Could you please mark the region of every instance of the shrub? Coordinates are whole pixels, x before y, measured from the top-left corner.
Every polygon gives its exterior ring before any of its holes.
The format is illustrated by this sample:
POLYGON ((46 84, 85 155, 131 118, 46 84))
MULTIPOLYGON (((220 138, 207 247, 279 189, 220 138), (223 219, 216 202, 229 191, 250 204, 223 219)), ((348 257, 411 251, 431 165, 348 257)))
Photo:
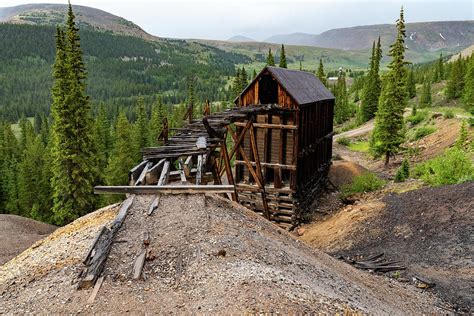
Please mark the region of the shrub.
POLYGON ((435 127, 427 126, 423 126, 425 127, 420 127, 416 129, 414 134, 413 136, 413 140, 418 140, 426 136, 431 134, 436 131, 436 129, 435 127))
POLYGON ((443 115, 444 118, 447 119, 451 119, 455 117, 453 116, 455 116, 453 111, 451 110, 446 110, 443 115))
POLYGON ((403 182, 408 178, 409 178, 410 173, 409 169, 410 169, 408 160, 405 158, 396 173, 395 178, 395 182, 403 182))
POLYGON ((471 180, 474 180, 474 166, 468 154, 460 149, 455 147, 447 150, 442 154, 419 165, 414 169, 413 176, 420 178, 426 183, 430 185, 435 186, 460 183, 471 180))
POLYGON ((427 120, 428 115, 426 111, 415 111, 415 114, 411 115, 410 116, 406 118, 406 121, 411 123, 412 125, 416 125, 425 120, 426 118, 427 120))
POLYGON ((378 177, 378 176, 371 172, 367 172, 363 174, 355 177, 352 182, 352 183, 341 186, 341 191, 342 197, 346 197, 356 193, 361 193, 374 191, 379 189, 383 187, 386 182, 378 177))
POLYGON ((336 142, 341 145, 348 146, 351 142, 349 138, 345 137, 342 137, 338 138, 336 142))

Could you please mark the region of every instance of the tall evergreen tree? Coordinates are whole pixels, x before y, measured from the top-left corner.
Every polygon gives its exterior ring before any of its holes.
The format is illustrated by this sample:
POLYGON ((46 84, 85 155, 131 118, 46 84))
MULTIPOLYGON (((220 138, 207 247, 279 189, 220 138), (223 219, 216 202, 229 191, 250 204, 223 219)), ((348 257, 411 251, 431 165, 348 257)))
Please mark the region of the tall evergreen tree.
POLYGON ((387 167, 391 155, 397 152, 404 139, 404 123, 403 114, 407 102, 406 79, 406 62, 404 58, 405 48, 405 29, 404 12, 402 7, 400 13, 400 17, 397 21, 396 25, 397 29, 397 35, 395 43, 390 46, 389 56, 393 57, 388 67, 390 69, 384 78, 384 82, 376 115, 372 146, 372 150, 377 153, 385 155, 385 164, 387 167))
POLYGON ((282 43, 280 53, 279 67, 282 68, 287 68, 287 63, 286 58, 284 45, 282 43))
POLYGON ((269 48, 267 59, 266 63, 267 63, 268 66, 275 66, 275 63, 274 58, 272 54, 271 48, 269 48))
POLYGON ((416 86, 413 69, 410 69, 408 73, 407 80, 407 92, 408 96, 410 99, 415 97, 416 95, 416 86))
POLYGON ((54 222, 58 224, 67 223, 89 212, 94 209, 93 187, 97 172, 96 155, 93 139, 93 124, 90 112, 90 106, 85 85, 86 73, 80 46, 80 40, 71 4, 69 6, 65 38, 62 31, 57 31, 56 47, 57 51, 54 69, 54 84, 52 90, 53 99, 52 110, 53 121, 52 130, 52 177, 54 222))
POLYGON ((474 115, 474 52, 469 59, 469 60, 464 80, 463 102, 466 108, 470 113, 474 115))
POLYGON ((446 93, 448 100, 456 99, 462 96, 464 85, 463 59, 460 57, 452 63, 450 72, 447 84, 447 88, 446 93))
POLYGON ((238 68, 235 76, 233 80, 232 87, 233 96, 234 98, 238 96, 242 91, 242 78, 240 69, 238 68))
POLYGON ((351 111, 349 106, 347 90, 346 83, 345 74, 342 72, 339 77, 336 85, 334 89, 334 93, 336 98, 335 104, 334 115, 334 119, 337 124, 339 124, 347 120, 351 115, 351 111))
POLYGON ((99 173, 99 179, 98 181, 102 182, 102 176, 104 175, 107 164, 108 156, 111 146, 110 122, 108 120, 106 111, 104 103, 100 103, 95 121, 95 141, 97 150, 97 154, 99 173))
POLYGON ((111 154, 109 157, 108 165, 106 171, 106 183, 109 185, 123 185, 127 183, 128 179, 128 172, 136 163, 136 158, 134 154, 130 149, 130 145, 133 141, 132 135, 130 132, 132 128, 124 112, 120 111, 114 130, 115 140, 111 154))
POLYGON ((365 83, 362 97, 361 108, 361 117, 364 122, 369 120, 373 118, 377 110, 381 89, 381 81, 379 73, 380 63, 382 56, 381 42, 379 37, 377 44, 373 43, 372 54, 369 72, 365 83))
POLYGON ((149 145, 152 146, 156 146, 158 143, 158 137, 162 130, 163 124, 163 119, 165 115, 163 104, 161 95, 159 96, 153 106, 152 109, 151 117, 149 127, 149 138, 150 136, 149 145))
POLYGON ((141 149, 148 146, 149 138, 149 122, 145 107, 144 101, 143 97, 139 97, 135 110, 135 121, 133 124, 133 142, 132 142, 135 147, 135 161, 138 162, 142 160, 141 149))
POLYGON ((253 70, 252 79, 255 79, 257 77, 257 73, 255 69, 253 70))
POLYGON ((427 79, 423 84, 422 93, 420 97, 419 106, 421 108, 432 106, 431 105, 432 100, 431 95, 431 84, 427 79))
POLYGON ((322 83, 326 86, 327 86, 327 80, 326 75, 324 71, 324 68, 323 63, 321 58, 319 61, 319 64, 317 72, 317 76, 322 83))
POLYGON ((437 68, 439 80, 444 80, 445 78, 444 66, 442 53, 441 52, 439 59, 438 58, 437 68))
POLYGON ((247 73, 244 67, 242 67, 241 74, 240 87, 240 91, 242 91, 248 84, 248 80, 247 73))

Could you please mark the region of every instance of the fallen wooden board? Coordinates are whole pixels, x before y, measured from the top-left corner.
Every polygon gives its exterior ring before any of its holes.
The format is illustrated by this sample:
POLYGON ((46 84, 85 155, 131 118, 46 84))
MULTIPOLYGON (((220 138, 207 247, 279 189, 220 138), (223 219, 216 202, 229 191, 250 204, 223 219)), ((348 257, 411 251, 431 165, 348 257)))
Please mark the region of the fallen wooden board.
POLYGON ((145 261, 146 255, 146 249, 142 249, 141 253, 138 256, 135 261, 134 267, 133 278, 134 279, 140 279, 145 261))
POLYGON ((148 185, 150 186, 97 186, 93 189, 95 194, 123 194, 127 193, 132 194, 184 194, 213 193, 219 194, 222 193, 234 193, 234 186, 230 185, 172 185, 154 186, 148 185))
POLYGON ((97 281, 90 296, 87 301, 87 304, 91 304, 94 303, 96 297, 105 278, 105 276, 101 276, 97 281))

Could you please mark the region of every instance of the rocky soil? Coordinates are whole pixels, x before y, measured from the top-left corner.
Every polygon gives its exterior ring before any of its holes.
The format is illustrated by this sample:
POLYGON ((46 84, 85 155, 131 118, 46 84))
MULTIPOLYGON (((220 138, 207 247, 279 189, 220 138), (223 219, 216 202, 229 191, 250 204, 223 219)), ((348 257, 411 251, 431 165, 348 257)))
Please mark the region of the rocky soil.
POLYGON ((408 268, 400 274, 391 274, 395 279, 412 283, 413 277, 420 277, 436 285, 430 290, 451 304, 450 309, 458 312, 472 313, 474 264, 472 256, 474 249, 472 238, 474 231, 473 225, 474 219, 474 181, 463 184, 415 190, 399 194, 392 193, 381 199, 376 197, 368 200, 361 200, 354 205, 350 205, 320 221, 304 226, 302 238, 314 247, 336 256, 353 257, 366 257, 383 252, 391 260, 399 261, 408 268))
POLYGON ((56 227, 52 225, 15 215, 0 214, 0 238, 1 242, 0 251, 0 265, 3 264, 25 250, 37 241, 45 237, 54 231, 56 227))
POLYGON ((268 221, 241 206, 219 197, 199 195, 163 196, 159 207, 152 216, 145 215, 152 197, 141 196, 136 198, 116 239, 105 268, 105 280, 93 303, 87 303, 93 289, 76 290, 77 274, 83 267, 81 262, 99 230, 115 216, 117 208, 111 207, 88 215, 57 231, 0 268, 0 313, 119 313, 157 313, 184 314, 199 313, 218 314, 267 312, 280 313, 342 313, 359 312, 373 314, 404 314, 443 313, 439 298, 408 285, 360 271, 321 252, 313 249, 268 221), (135 259, 143 247, 144 232, 149 232, 150 242, 142 280, 133 280, 132 271, 135 259))

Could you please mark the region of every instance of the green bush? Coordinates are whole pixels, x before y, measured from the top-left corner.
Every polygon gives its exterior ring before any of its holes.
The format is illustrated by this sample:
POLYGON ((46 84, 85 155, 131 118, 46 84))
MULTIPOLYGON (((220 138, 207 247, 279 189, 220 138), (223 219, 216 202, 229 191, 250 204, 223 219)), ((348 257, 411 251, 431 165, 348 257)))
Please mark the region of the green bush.
POLYGON ((418 140, 426 136, 431 134, 436 131, 436 128, 434 127, 428 126, 424 126, 416 129, 415 132, 413 136, 413 140, 418 140))
POLYGON ((336 142, 341 145, 348 146, 351 142, 349 138, 345 137, 342 137, 338 138, 336 142))
POLYGON ((470 159, 469 154, 458 148, 450 148, 439 156, 429 160, 415 167, 413 171, 413 176, 420 178, 429 185, 435 186, 461 183, 467 181, 474 180, 474 167, 472 162, 470 159))
POLYGON ((409 178, 410 173, 409 169, 410 169, 408 160, 405 158, 396 173, 395 178, 395 182, 403 182, 407 179, 409 178))
POLYGON ((453 111, 451 110, 446 110, 443 115, 444 118, 447 119, 451 119, 455 117, 453 116, 455 116, 453 111))
POLYGON ((381 188, 385 185, 385 181, 379 178, 378 176, 371 172, 367 172, 363 174, 355 177, 352 182, 352 183, 341 186, 341 193, 342 197, 346 197, 356 193, 360 193, 369 192, 377 190, 381 188))
POLYGON ((413 111, 416 113, 406 118, 406 121, 412 124, 412 125, 416 125, 423 121, 427 119, 428 115, 426 111, 413 111))

